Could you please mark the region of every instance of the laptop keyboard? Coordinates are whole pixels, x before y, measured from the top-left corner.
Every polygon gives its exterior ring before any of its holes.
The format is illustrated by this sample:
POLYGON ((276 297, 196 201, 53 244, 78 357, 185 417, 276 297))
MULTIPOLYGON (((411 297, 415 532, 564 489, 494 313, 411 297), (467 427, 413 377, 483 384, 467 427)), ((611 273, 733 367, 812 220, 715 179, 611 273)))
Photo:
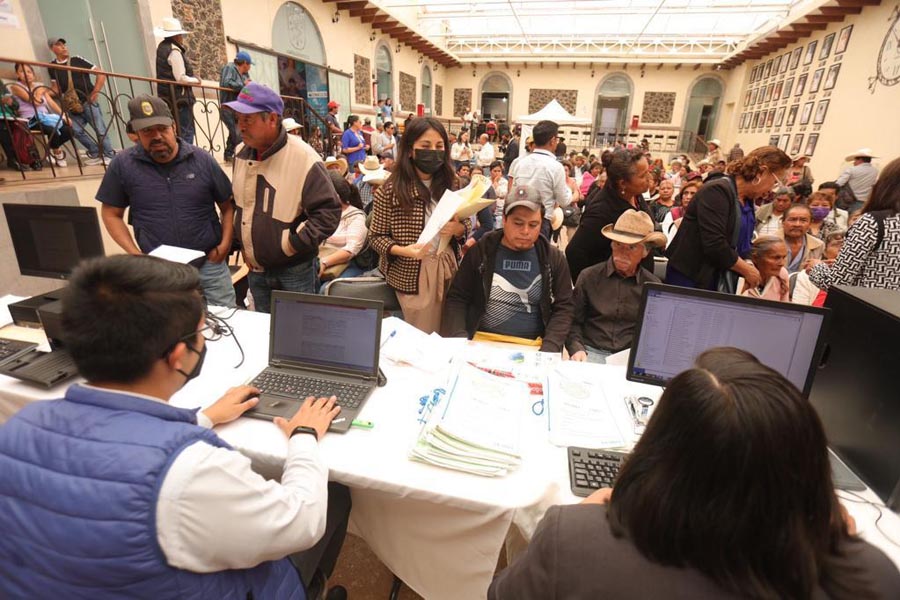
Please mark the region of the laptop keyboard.
POLYGON ((0 362, 2 362, 9 358, 22 353, 37 346, 37 344, 8 338, 0 338, 0 362))
POLYGON ((251 385, 258 388, 261 392, 286 396, 302 400, 310 396, 318 398, 336 396, 338 405, 346 409, 357 409, 370 392, 371 386, 338 382, 333 380, 313 378, 272 371, 265 371, 252 381, 251 385))
POLYGON ((585 497, 597 490, 606 487, 612 487, 619 470, 620 466, 627 454, 619 452, 570 447, 568 451, 571 490, 575 495, 585 497))

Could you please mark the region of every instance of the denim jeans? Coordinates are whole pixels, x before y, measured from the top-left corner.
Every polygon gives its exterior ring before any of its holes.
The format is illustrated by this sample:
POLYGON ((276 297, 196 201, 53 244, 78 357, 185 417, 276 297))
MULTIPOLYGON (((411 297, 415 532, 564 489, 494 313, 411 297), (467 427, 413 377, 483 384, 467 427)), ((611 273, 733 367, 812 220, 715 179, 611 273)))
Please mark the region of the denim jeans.
POLYGON ((199 270, 200 276, 201 288, 208 304, 230 308, 236 308, 236 297, 228 265, 224 262, 218 264, 207 260, 199 270))
POLYGON ((86 148, 89 157, 98 158, 99 152, 98 141, 102 140, 103 154, 111 159, 114 155, 110 139, 107 135, 108 129, 103 118, 99 103, 83 103, 84 111, 80 114, 70 113, 71 120, 75 138, 86 148), (87 133, 87 125, 90 125, 96 133, 96 140, 87 133))
POLYGON ((318 285, 318 259, 314 258, 306 262, 291 266, 269 268, 261 272, 251 271, 248 276, 250 289, 257 312, 269 313, 271 306, 271 290, 280 290, 316 294, 318 285))
POLYGON ((236 146, 242 142, 242 137, 237 127, 234 111, 224 109, 221 114, 221 119, 225 126, 228 132, 224 153, 225 158, 233 158, 236 146))
POLYGON ((607 357, 613 354, 613 352, 596 348, 586 345, 585 346, 585 351, 587 355, 587 363, 605 364, 607 357))
POLYGON ((179 104, 178 109, 178 119, 181 130, 180 137, 186 142, 190 144, 194 144, 195 134, 195 130, 193 118, 193 97, 189 100, 191 101, 184 104, 179 104))

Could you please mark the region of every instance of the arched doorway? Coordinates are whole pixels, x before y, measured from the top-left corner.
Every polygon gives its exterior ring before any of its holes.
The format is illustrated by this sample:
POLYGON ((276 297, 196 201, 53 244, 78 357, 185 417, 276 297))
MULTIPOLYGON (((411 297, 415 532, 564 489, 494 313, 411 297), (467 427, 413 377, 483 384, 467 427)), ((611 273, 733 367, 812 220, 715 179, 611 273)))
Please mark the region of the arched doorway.
POLYGON ((431 71, 427 65, 425 65, 422 70, 421 77, 421 102, 425 108, 425 114, 429 117, 432 113, 432 80, 431 71))
POLYGON ((272 48, 278 52, 298 57, 306 61, 320 65, 327 65, 324 45, 317 25, 308 11, 296 2, 285 2, 279 8, 273 21, 272 40, 272 48))
POLYGON ((598 85, 596 106, 594 118, 594 132, 593 137, 596 146, 603 147, 610 146, 619 141, 624 141, 627 128, 633 93, 633 83, 627 75, 619 73, 606 76, 598 85))
POLYGON ((717 77, 709 76, 703 76, 695 81, 690 92, 685 114, 683 125, 686 134, 682 136, 682 151, 686 152, 691 151, 698 137, 705 139, 713 138, 720 109, 723 92, 723 84, 717 77))
POLYGON ((396 104, 393 94, 392 77, 392 59, 389 47, 385 43, 381 43, 376 47, 375 56, 376 80, 376 99, 381 100, 388 98, 392 98, 392 104, 396 104))
POLYGON ((512 86, 512 82, 506 74, 499 72, 492 72, 485 75, 480 85, 480 111, 485 120, 490 118, 498 122, 508 122, 510 113, 512 86))

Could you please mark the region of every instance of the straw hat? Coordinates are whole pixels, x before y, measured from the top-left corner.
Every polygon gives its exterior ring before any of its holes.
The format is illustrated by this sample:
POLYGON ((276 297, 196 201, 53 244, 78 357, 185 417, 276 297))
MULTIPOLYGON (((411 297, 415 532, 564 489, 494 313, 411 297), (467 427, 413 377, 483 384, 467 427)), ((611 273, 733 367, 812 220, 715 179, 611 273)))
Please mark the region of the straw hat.
POLYGON ((175 18, 167 17, 162 19, 162 26, 154 28, 154 35, 158 37, 167 38, 177 35, 188 34, 192 32, 183 29, 180 21, 175 18))
POLYGON ((346 175, 348 171, 349 167, 346 159, 342 157, 340 158, 336 158, 332 156, 328 156, 324 162, 326 169, 330 169, 338 171, 342 176, 346 175))
POLYGON ((363 162, 360 163, 359 166, 360 171, 364 174, 372 173, 382 169, 382 167, 377 157, 373 155, 368 155, 363 162))
POLYGON ((708 144, 713 144, 719 147, 721 146, 721 142, 719 139, 715 138, 707 141, 708 144))
POLYGON ((650 216, 644 212, 628 209, 618 218, 615 224, 608 224, 602 228, 601 233, 608 239, 626 244, 648 243, 661 247, 665 246, 667 239, 663 233, 654 231, 654 225, 650 216))
POLYGON ((869 148, 861 148, 856 151, 852 153, 845 157, 845 161, 852 161, 858 158, 880 158, 872 154, 872 150, 869 148))
POLYGON ((561 207, 556 206, 553 211, 551 221, 551 229, 554 231, 558 229, 562 226, 564 218, 564 213, 561 207))

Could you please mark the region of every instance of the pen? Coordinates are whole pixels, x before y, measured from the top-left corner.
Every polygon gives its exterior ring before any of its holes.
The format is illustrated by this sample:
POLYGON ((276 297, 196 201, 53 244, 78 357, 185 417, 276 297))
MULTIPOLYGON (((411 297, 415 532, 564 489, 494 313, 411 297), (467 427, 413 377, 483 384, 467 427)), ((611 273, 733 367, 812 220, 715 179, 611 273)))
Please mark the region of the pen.
POLYGON ((398 330, 393 330, 381 344, 380 348, 383 348, 390 339, 396 335, 397 331, 398 330))
POLYGON ((350 427, 354 427, 366 429, 370 429, 374 428, 374 423, 370 421, 358 420, 353 420, 350 427))

